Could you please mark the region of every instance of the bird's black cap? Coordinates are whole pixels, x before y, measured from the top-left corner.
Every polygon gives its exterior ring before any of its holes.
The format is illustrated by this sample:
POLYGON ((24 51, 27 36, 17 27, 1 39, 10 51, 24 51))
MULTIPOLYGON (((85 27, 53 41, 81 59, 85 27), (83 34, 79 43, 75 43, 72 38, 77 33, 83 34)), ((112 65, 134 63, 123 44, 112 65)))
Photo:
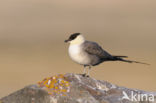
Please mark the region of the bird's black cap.
POLYGON ((79 34, 80 36, 80 33, 73 33, 75 34, 71 34, 69 38, 67 38, 69 39, 64 41, 66 42, 71 41, 75 39, 79 34))

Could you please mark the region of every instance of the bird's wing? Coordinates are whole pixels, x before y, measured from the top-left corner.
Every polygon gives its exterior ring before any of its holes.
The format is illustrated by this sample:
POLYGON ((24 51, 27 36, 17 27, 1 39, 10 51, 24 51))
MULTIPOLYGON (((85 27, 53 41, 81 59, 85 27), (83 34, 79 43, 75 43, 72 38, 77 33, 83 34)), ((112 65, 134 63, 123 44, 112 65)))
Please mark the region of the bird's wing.
POLYGON ((83 47, 84 51, 85 51, 90 54, 93 55, 95 55, 99 57, 100 58, 112 58, 111 54, 110 54, 101 48, 97 43, 89 41, 85 41, 83 45, 85 45, 83 47))

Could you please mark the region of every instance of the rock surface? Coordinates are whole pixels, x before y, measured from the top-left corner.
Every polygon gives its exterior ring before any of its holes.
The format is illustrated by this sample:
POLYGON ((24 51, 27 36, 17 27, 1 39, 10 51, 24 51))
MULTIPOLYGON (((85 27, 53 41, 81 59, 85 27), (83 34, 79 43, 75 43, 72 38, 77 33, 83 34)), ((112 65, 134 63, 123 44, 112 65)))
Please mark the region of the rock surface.
POLYGON ((45 79, 38 84, 27 86, 26 87, 7 96, 1 99, 0 98, 0 103, 156 103, 156 92, 147 92, 139 90, 131 89, 126 88, 117 86, 108 82, 94 79, 89 77, 84 77, 80 75, 67 73, 69 74, 61 75, 59 75, 48 78, 45 79))

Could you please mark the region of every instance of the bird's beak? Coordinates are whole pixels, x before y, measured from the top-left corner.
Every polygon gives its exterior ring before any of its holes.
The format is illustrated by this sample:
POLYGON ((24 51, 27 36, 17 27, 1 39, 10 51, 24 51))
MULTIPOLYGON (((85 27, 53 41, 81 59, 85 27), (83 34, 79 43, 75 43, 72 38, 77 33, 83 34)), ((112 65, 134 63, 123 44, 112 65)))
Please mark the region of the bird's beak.
POLYGON ((67 40, 63 41, 66 43, 70 41, 69 39, 67 40))

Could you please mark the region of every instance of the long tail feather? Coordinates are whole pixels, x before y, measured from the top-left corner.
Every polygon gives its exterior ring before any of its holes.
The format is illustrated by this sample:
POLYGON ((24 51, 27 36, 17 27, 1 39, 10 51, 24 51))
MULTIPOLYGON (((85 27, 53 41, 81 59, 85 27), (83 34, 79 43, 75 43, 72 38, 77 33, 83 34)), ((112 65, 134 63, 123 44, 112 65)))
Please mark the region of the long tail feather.
POLYGON ((128 56, 119 56, 113 55, 113 57, 122 58, 128 58, 128 56))
POLYGON ((142 64, 149 65, 151 64, 141 62, 129 60, 121 59, 120 61, 131 63, 137 63, 142 64))
POLYGON ((150 64, 137 61, 129 60, 122 59, 128 56, 113 56, 114 58, 114 60, 121 61, 129 63, 137 63, 141 64, 150 65, 150 64))

